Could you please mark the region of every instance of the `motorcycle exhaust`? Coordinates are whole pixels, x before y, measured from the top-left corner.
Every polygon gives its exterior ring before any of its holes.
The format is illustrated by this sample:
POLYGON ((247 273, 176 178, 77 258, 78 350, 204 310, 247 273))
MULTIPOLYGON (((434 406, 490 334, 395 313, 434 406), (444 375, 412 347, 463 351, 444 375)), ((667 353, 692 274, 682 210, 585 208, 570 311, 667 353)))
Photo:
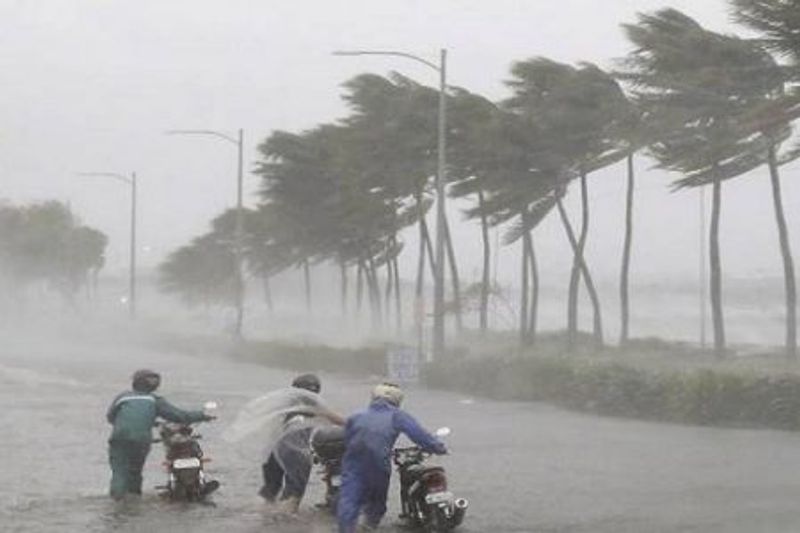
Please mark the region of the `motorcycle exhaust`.
POLYGON ((462 498, 457 498, 454 503, 454 510, 452 520, 453 526, 455 527, 461 524, 464 518, 467 509, 469 505, 468 499, 462 498))

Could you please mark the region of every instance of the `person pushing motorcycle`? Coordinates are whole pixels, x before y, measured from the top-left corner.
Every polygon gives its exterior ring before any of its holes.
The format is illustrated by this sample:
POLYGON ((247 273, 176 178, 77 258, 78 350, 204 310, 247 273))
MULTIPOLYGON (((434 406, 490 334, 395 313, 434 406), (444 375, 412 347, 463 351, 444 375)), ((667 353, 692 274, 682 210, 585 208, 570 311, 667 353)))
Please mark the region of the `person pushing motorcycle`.
POLYGON ((360 512, 364 511, 367 527, 377 527, 386 512, 386 503, 391 471, 390 454, 397 439, 402 432, 424 451, 436 454, 446 454, 445 445, 420 426, 414 418, 400 408, 404 395, 400 387, 391 383, 382 383, 373 390, 371 402, 368 408, 348 418, 345 430, 345 452, 342 464, 342 482, 337 513, 339 533, 355 533, 360 512))
POLYGON ((343 426, 345 419, 327 408, 319 395, 321 391, 321 382, 315 374, 303 374, 293 380, 291 388, 286 395, 291 403, 284 417, 280 434, 271 449, 267 460, 262 466, 264 485, 258 493, 268 501, 273 502, 279 498, 285 512, 296 513, 307 486, 312 468, 310 445, 311 431, 320 423, 331 423, 343 426))
POLYGON ((180 423, 190 423, 211 420, 215 417, 206 414, 201 410, 183 410, 174 406, 162 397, 154 394, 161 381, 160 375, 152 370, 143 369, 135 372, 132 378, 132 389, 119 394, 112 402, 107 411, 107 420, 113 427, 109 440, 109 461, 112 473, 110 485, 110 496, 115 499, 122 499, 128 494, 141 494, 142 478, 142 471, 151 446, 152 438, 151 430, 157 417, 180 423))

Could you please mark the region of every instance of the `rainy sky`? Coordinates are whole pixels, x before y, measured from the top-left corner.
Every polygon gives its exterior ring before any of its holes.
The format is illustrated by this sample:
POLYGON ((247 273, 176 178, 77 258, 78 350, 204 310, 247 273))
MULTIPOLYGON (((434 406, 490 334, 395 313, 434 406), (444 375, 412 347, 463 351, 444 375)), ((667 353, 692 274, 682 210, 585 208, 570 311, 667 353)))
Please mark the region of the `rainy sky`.
MULTIPOLYGON (((166 136, 165 130, 179 128, 215 129, 232 135, 244 128, 246 169, 255 158, 255 145, 276 129, 299 131, 346 115, 339 84, 366 70, 387 75, 392 69, 429 85, 437 84, 436 72, 401 58, 335 57, 330 52, 342 49, 388 49, 405 51, 436 60, 439 48, 449 49, 449 82, 499 101, 508 94, 503 85, 512 61, 540 55, 564 62, 591 61, 608 68, 629 49, 618 24, 635 21, 635 13, 671 6, 682 10, 712 30, 734 32, 724 0, 293 0, 289 1, 201 0, 0 0, 0 197, 16 202, 50 199, 66 200, 86 223, 110 234, 109 271, 122 270, 126 262, 128 190, 113 180, 75 176, 80 172, 138 173, 141 188, 140 217, 141 260, 145 266, 156 266, 171 249, 204 232, 209 219, 235 203, 235 146, 211 138, 166 136)), ((643 158, 636 163, 640 174, 634 272, 641 279, 692 278, 698 271, 698 192, 668 192, 669 175, 647 170, 653 163, 643 158)), ((780 276, 777 240, 766 173, 760 171, 725 185, 722 230, 723 259, 728 277, 780 276)), ((589 256, 601 279, 616 277, 622 240, 624 169, 621 165, 597 174, 590 183, 593 198, 589 256)), ((544 273, 565 269, 571 260, 561 228, 553 217, 536 231, 544 273)), ((477 270, 480 260, 477 226, 463 225, 455 231, 468 278, 477 270)), ((784 168, 785 198, 790 227, 799 227, 800 185, 795 185, 800 164, 784 168)), ((510 249, 499 278, 513 281, 517 270, 510 249)), ((246 190, 252 193, 258 186, 255 177, 246 177, 246 190)), ((794 250, 800 249, 800 232, 792 232, 794 250)), ((577 207, 577 194, 572 193, 569 205, 577 207)), ((409 278, 414 259, 407 255, 409 278)))

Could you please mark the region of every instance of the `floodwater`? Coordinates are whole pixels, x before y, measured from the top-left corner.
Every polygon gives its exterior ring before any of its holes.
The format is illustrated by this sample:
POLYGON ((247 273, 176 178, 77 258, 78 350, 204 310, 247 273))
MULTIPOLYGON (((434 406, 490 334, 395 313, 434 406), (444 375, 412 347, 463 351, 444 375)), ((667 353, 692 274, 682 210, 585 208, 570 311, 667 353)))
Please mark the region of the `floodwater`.
MULTIPOLYGON (((321 483, 314 477, 299 518, 278 515, 258 498, 260 453, 258 443, 228 444, 223 439, 224 429, 247 400, 289 383, 291 373, 233 361, 213 352, 203 356, 166 352, 142 345, 119 346, 109 340, 91 346, 74 341, 59 343, 4 338, 0 344, 0 473, 0 529, 4 532, 261 532, 290 533, 334 531, 333 520, 312 506, 321 496, 321 483), (103 412, 113 396, 127 386, 129 374, 138 367, 154 367, 163 373, 162 393, 179 406, 198 407, 208 399, 220 403, 220 420, 201 426, 204 450, 213 460, 208 470, 223 483, 212 505, 177 505, 160 501, 153 488, 162 482, 159 446, 154 446, 145 473, 145 496, 139 501, 116 504, 105 496, 108 474, 105 443, 108 431, 103 412)), ((715 532, 798 532, 800 523, 800 435, 781 432, 695 428, 595 417, 562 411, 542 404, 495 402, 458 394, 411 390, 405 407, 429 428, 447 425, 454 430, 447 440, 452 454, 440 460, 448 469, 452 490, 472 502, 462 529, 465 533, 514 532, 586 533, 715 532)), ((344 413, 364 405, 372 381, 324 376, 323 394, 344 413)), ((391 507, 381 531, 402 531, 397 521, 396 489, 393 485, 391 507)))

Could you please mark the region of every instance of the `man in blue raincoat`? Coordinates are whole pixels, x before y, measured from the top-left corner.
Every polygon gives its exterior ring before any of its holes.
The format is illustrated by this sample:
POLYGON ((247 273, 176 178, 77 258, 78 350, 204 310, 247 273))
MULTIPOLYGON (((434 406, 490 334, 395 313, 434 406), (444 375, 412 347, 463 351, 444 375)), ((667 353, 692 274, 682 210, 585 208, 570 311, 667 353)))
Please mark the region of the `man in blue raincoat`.
POLYGON ((340 533, 355 533, 360 512, 364 511, 367 527, 376 527, 386 512, 386 503, 391 471, 390 455, 395 442, 402 432, 425 451, 438 454, 446 454, 445 445, 420 426, 413 417, 399 408, 403 398, 403 392, 398 386, 390 383, 382 383, 374 389, 371 402, 368 408, 350 417, 347 421, 345 432, 346 449, 342 465, 342 483, 337 513, 340 533))
MULTIPOLYGON (((115 499, 122 499, 127 494, 141 494, 142 472, 152 441, 151 429, 157 416, 173 422, 189 423, 214 419, 202 411, 185 411, 174 406, 161 397, 154 394, 160 383, 160 375, 152 370, 139 370, 133 375, 132 390, 121 393, 112 402, 107 411, 107 421, 114 426, 109 441, 109 460, 112 472, 110 487, 110 495, 115 499)), ((210 486, 216 489, 217 483, 210 486)))

